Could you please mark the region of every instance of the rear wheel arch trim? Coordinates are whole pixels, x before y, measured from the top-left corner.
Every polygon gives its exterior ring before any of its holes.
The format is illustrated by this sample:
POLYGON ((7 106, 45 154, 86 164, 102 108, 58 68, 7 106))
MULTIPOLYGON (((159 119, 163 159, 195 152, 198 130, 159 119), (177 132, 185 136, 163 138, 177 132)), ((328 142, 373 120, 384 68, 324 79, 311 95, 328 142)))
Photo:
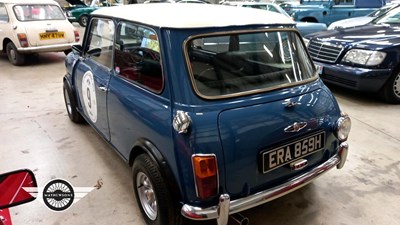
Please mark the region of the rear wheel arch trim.
POLYGON ((181 202, 183 198, 181 190, 178 185, 177 181, 173 175, 172 171, 170 167, 164 157, 155 145, 150 141, 144 138, 139 138, 134 145, 134 146, 130 152, 128 162, 130 166, 132 166, 136 157, 142 154, 147 154, 155 163, 166 180, 168 180, 167 184, 174 199, 176 204, 177 203, 181 202))
POLYGON ((77 102, 77 97, 75 89, 73 85, 71 84, 70 79, 67 78, 68 75, 66 75, 63 77, 63 81, 65 81, 70 89, 73 95, 75 102, 77 102))

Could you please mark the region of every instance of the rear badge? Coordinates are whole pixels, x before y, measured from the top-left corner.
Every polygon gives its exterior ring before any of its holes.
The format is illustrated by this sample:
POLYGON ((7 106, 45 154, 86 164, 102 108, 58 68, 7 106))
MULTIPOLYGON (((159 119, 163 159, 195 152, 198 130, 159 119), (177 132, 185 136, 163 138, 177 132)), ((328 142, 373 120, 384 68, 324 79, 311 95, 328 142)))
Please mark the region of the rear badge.
POLYGON ((297 132, 301 130, 302 129, 307 126, 307 122, 295 122, 295 123, 289 126, 284 129, 285 132, 297 132))
POLYGON ((296 171, 299 170, 300 170, 304 168, 308 165, 308 161, 305 159, 301 159, 299 160, 294 162, 290 164, 291 169, 296 171))

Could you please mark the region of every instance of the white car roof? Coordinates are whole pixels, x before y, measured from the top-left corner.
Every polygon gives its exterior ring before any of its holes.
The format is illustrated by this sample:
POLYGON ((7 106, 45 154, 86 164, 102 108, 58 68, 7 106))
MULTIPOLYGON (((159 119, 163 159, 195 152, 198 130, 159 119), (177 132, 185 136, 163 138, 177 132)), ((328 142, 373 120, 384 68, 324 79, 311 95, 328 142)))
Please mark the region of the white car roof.
POLYGON ((135 21, 141 23, 158 27, 179 28, 219 27, 245 25, 253 25, 294 24, 294 22, 288 18, 280 14, 272 12, 268 12, 263 10, 229 6, 206 4, 199 4, 191 3, 181 4, 159 3, 152 4, 135 4, 111 7, 105 7, 97 10, 92 13, 94 15, 101 15, 135 21))
POLYGON ((56 1, 52 0, 21 0, 23 1, 19 0, 0 0, 0 3, 23 4, 54 4, 59 5, 56 1))
POLYGON ((230 5, 277 5, 277 4, 270 2, 249 2, 243 1, 245 2, 239 1, 235 1, 229 2, 229 1, 227 2, 223 2, 223 4, 230 5))

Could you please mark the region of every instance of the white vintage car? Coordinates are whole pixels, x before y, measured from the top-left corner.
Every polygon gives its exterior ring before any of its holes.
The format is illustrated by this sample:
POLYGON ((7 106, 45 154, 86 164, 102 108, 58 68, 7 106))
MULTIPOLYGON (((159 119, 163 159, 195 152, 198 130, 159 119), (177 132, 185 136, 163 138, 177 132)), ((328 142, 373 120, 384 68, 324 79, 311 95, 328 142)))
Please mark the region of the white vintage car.
POLYGON ((9 61, 15 65, 23 65, 25 62, 26 55, 34 53, 47 52, 58 52, 63 51, 67 54, 71 49, 72 45, 78 44, 79 40, 79 33, 66 18, 58 3, 52 0, 0 0, 0 51, 7 54, 9 61))

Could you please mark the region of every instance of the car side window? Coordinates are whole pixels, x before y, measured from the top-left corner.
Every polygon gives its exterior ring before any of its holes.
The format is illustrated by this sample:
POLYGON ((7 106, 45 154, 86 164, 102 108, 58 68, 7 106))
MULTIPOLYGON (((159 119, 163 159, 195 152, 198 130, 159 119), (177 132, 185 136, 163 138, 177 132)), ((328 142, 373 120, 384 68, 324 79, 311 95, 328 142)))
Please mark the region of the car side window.
POLYGON ((275 12, 279 13, 279 12, 275 7, 267 5, 268 6, 266 6, 268 11, 275 12))
POLYGON ((115 44, 114 67, 119 76, 129 81, 139 85, 154 92, 159 93, 162 91, 163 85, 163 78, 160 55, 160 48, 157 36, 154 30, 149 28, 134 24, 130 22, 120 22, 117 27, 117 31, 115 44))
POLYGON ((0 22, 7 22, 9 21, 9 17, 6 9, 4 4, 2 3, 0 3, 0 22))
POLYGON ((86 55, 95 61, 108 68, 112 68, 112 61, 114 37, 115 27, 113 21, 108 19, 101 18, 97 18, 92 20, 90 27, 90 31, 89 35, 88 40, 86 55))
POLYGON ((338 0, 339 5, 354 5, 354 0, 338 0))

